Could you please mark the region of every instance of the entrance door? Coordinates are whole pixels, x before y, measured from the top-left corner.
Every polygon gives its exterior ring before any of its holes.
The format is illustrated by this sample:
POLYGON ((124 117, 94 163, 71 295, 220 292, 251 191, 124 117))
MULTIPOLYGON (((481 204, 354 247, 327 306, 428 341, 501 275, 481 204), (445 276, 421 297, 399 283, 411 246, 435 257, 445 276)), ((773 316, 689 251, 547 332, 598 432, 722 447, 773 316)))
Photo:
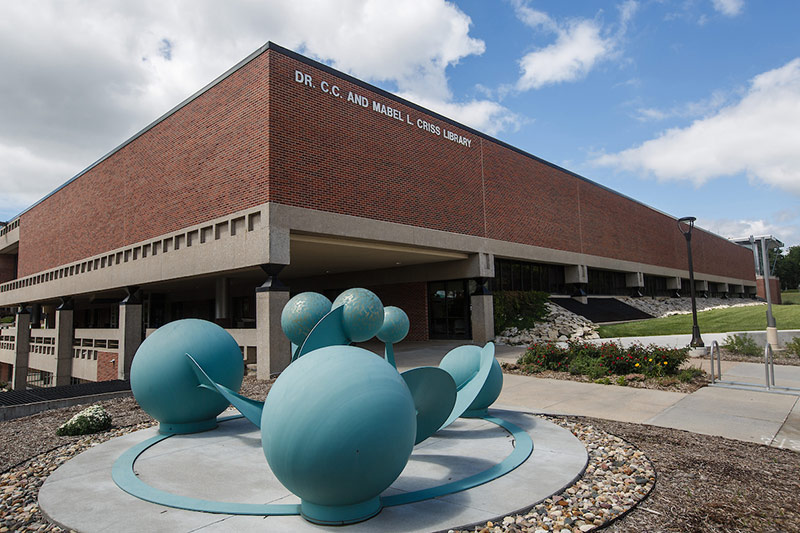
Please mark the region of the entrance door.
POLYGON ((428 283, 429 308, 429 335, 431 339, 471 339, 471 319, 470 315, 468 286, 466 280, 432 282, 428 283))

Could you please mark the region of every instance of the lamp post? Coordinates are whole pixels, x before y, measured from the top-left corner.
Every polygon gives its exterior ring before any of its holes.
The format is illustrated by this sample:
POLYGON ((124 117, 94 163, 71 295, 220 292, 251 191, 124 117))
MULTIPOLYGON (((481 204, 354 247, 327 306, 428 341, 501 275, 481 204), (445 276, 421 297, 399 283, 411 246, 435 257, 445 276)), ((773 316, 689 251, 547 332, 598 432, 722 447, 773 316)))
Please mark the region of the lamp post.
POLYGON ((692 337, 690 344, 691 348, 704 348, 704 344, 701 338, 697 318, 695 290, 695 285, 693 269, 691 242, 691 235, 696 217, 684 217, 677 220, 678 229, 684 236, 687 243, 688 261, 690 284, 690 290, 693 320, 692 337), (688 228, 685 231, 682 223, 688 228))

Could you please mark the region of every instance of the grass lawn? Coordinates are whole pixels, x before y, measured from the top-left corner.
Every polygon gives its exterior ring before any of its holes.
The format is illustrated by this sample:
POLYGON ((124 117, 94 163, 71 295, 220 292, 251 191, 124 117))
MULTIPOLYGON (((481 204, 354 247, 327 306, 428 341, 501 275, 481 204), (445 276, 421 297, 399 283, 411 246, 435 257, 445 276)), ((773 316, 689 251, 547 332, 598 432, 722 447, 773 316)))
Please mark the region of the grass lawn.
MULTIPOLYGON (((737 331, 766 330, 766 306, 749 306, 736 308, 720 309, 698 312, 698 323, 701 333, 713 333, 737 331)), ((600 326, 599 333, 602 338, 680 334, 690 334, 692 329, 692 314, 686 314, 618 324, 600 326)), ((800 305, 773 305, 773 313, 779 329, 800 329, 800 305)))
POLYGON ((782 304, 795 304, 800 305, 800 291, 796 290, 789 290, 787 291, 782 291, 781 294, 782 304))

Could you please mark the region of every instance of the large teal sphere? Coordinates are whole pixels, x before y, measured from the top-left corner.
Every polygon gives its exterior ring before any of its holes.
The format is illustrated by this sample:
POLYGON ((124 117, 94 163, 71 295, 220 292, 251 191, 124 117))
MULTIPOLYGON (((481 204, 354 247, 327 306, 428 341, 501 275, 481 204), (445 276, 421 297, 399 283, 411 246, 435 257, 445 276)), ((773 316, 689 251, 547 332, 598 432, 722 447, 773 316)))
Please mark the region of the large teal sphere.
POLYGON ((380 329, 384 320, 384 308, 379 298, 369 290, 361 288, 352 288, 341 293, 334 301, 332 307, 344 306, 343 315, 343 329, 352 342, 362 342, 371 339, 380 329))
MULTIPOLYGON (((439 367, 447 371, 453 378, 459 391, 465 385, 467 381, 477 374, 480 367, 481 348, 477 346, 465 345, 451 350, 441 361, 439 367)), ((487 409, 499 396, 502 390, 503 380, 502 369, 497 360, 493 358, 492 366, 487 379, 476 398, 469 406, 468 410, 480 410, 487 409)))
POLYGON ((281 316, 281 326, 283 331, 293 344, 300 346, 304 341, 313 327, 331 310, 332 305, 330 300, 321 294, 312 292, 303 292, 291 298, 283 308, 281 316))
POLYGON ((408 316, 402 309, 392 306, 388 306, 384 308, 384 320, 382 325, 376 335, 378 339, 386 343, 398 343, 406 337, 410 328, 410 322, 408 316))
POLYGON ((228 401, 215 391, 198 387, 199 382, 191 363, 185 354, 190 354, 214 381, 236 391, 241 387, 244 369, 242 355, 237 343, 230 334, 221 327, 211 322, 195 319, 173 321, 156 330, 141 344, 132 361, 130 381, 133 394, 142 409, 159 422, 161 433, 187 433, 216 427, 216 416, 228 407, 228 401))
MULTIPOLYGON (((390 364, 373 353, 357 347, 340 345, 322 348, 310 352, 291 364, 277 379, 266 398, 262 415, 262 444, 267 461, 278 480, 302 500, 301 509, 308 519, 325 521, 325 516, 307 516, 309 509, 356 508, 363 502, 376 501, 379 494, 391 485, 403 470, 413 449, 416 433, 416 414, 412 396, 402 377, 390 364)), ((343 522, 367 518, 363 516, 344 516, 343 522)))

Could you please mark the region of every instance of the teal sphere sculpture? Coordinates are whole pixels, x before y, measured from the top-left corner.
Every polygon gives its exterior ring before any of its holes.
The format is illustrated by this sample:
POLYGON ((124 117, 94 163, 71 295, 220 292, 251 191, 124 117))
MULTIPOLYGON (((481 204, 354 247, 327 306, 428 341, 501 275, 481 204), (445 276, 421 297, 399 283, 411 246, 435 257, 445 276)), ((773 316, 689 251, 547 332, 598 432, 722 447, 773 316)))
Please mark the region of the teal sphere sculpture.
POLYGON ((410 326, 410 322, 408 316, 402 309, 392 306, 388 306, 384 308, 384 318, 383 323, 376 335, 379 340, 386 343, 397 343, 401 341, 407 336, 410 326))
MULTIPOLYGON (((439 367, 447 371, 453 378, 459 390, 478 372, 480 365, 481 348, 477 346, 465 345, 456 348, 447 353, 440 363, 439 367)), ((493 359, 492 366, 487 379, 474 401, 469 406, 468 411, 479 411, 486 410, 500 395, 503 383, 502 369, 497 360, 493 359)))
POLYGON ((343 292, 334 300, 332 307, 344 306, 343 315, 343 329, 352 342, 362 342, 370 339, 375 336, 383 324, 384 318, 384 308, 379 298, 369 290, 361 288, 352 288, 343 292))
POLYGON ((130 379, 133 395, 143 410, 160 423, 159 429, 161 433, 189 433, 216 428, 216 416, 226 409, 229 402, 215 391, 198 387, 199 382, 191 362, 184 354, 189 353, 205 371, 212 380, 235 391, 239 391, 243 379, 244 367, 241 352, 237 343, 230 334, 221 327, 211 322, 195 319, 185 319, 169 323, 153 332, 139 347, 132 362, 130 379))
POLYGON ((291 298, 284 307, 281 314, 281 327, 284 333, 294 345, 300 346, 313 328, 331 309, 332 305, 331 301, 321 294, 312 292, 303 292, 291 298))
POLYGON ((310 521, 325 524, 343 524, 365 520, 380 511, 380 493, 390 486, 403 470, 412 452, 416 434, 416 417, 414 401, 403 379, 391 365, 373 353, 357 347, 339 345, 317 349, 296 360, 277 378, 266 399, 262 414, 262 445, 266 459, 278 480, 301 499, 301 514, 310 521))

